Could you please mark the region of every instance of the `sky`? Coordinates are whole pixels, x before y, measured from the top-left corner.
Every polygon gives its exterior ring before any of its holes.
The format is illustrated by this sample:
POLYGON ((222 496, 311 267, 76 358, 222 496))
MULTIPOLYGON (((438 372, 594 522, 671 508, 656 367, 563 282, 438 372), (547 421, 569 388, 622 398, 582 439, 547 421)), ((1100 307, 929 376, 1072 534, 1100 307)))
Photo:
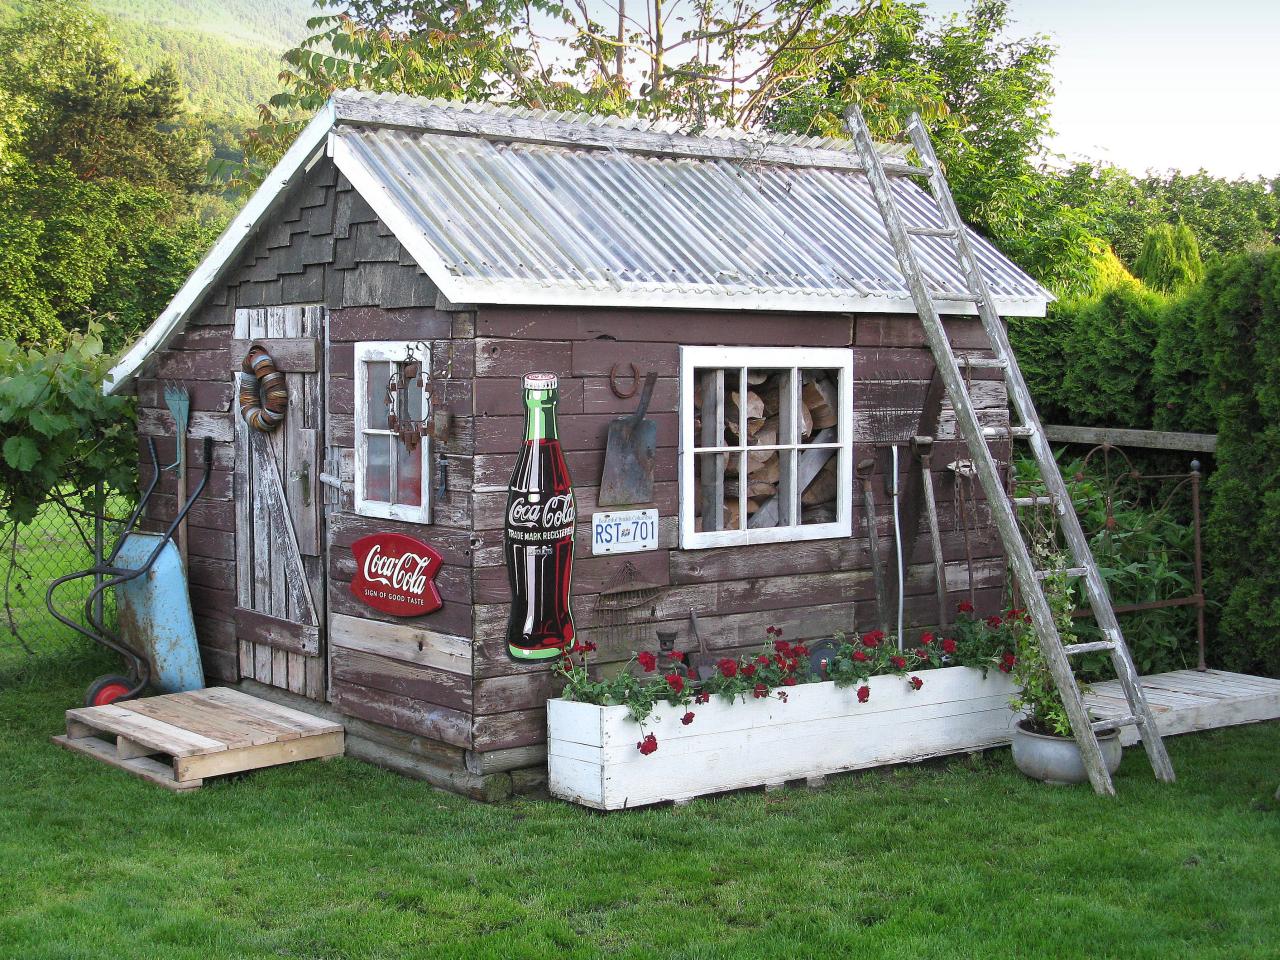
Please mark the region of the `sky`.
MULTIPOLYGON (((1050 146, 1071 158, 1082 156, 1108 161, 1138 173, 1153 169, 1205 170, 1222 177, 1280 176, 1280 0, 1011 0, 1012 35, 1047 34, 1059 49, 1053 65, 1056 92, 1052 110, 1056 136, 1050 146)), ((965 0, 928 0, 929 10, 944 15, 967 7, 965 0)))

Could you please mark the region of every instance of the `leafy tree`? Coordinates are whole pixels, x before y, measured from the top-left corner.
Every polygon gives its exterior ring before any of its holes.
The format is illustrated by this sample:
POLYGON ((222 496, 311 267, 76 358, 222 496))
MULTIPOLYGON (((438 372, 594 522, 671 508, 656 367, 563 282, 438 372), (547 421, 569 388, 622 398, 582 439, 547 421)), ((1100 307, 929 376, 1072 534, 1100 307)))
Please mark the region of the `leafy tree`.
POLYGON ((0 336, 36 343, 58 342, 62 330, 85 330, 92 317, 103 320, 107 348, 118 349, 158 312, 198 259, 216 227, 187 224, 192 202, 202 182, 202 158, 189 133, 181 130, 180 98, 170 69, 141 79, 123 66, 101 23, 76 4, 35 4, 22 18, 0 30, 0 39, 13 54, 0 65, 3 143, 0 164, 0 336))
POLYGON ((1040 166, 1050 131, 1051 66, 1054 49, 1043 36, 1010 37, 1007 0, 973 0, 966 13, 937 21, 928 17, 923 3, 889 3, 847 30, 830 65, 802 92, 774 107, 769 122, 776 130, 841 136, 841 114, 847 102, 859 102, 876 136, 899 137, 911 112, 918 110, 927 123, 963 217, 995 240, 1004 252, 1043 281, 1063 290, 1086 290, 1092 283, 1092 265, 1106 245, 1092 230, 1089 206, 1067 203, 1057 178, 1040 166))
POLYGON ((1142 250, 1134 264, 1134 272, 1148 286, 1167 293, 1173 292, 1203 279, 1204 270, 1195 236, 1185 224, 1180 224, 1176 227, 1166 224, 1160 224, 1149 231, 1142 250))
POLYGON ((500 101, 529 107, 675 118, 697 126, 714 119, 747 126, 759 120, 771 100, 786 96, 826 65, 842 36, 883 0, 854 0, 853 5, 837 6, 830 0, 765 0, 753 5, 735 0, 574 0, 483 0, 459 5, 436 0, 315 0, 324 13, 308 22, 316 32, 284 55, 283 90, 261 109, 262 125, 247 135, 241 182, 255 183, 292 139, 303 118, 315 111, 336 88, 355 88, 467 101, 500 101))

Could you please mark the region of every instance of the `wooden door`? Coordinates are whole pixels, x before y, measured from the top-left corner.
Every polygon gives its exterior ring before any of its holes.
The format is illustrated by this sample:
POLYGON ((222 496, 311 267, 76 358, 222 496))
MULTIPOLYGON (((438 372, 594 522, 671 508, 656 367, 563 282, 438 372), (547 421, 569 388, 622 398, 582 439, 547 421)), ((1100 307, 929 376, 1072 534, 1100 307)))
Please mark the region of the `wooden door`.
POLYGON ((237 412, 236 495, 237 606, 235 612, 241 676, 319 700, 325 697, 324 624, 323 607, 325 595, 319 480, 323 442, 323 341, 326 312, 323 306, 287 306, 236 310, 233 353, 238 365, 252 344, 262 344, 278 369, 286 375, 289 408, 282 424, 270 434, 251 428, 237 412))

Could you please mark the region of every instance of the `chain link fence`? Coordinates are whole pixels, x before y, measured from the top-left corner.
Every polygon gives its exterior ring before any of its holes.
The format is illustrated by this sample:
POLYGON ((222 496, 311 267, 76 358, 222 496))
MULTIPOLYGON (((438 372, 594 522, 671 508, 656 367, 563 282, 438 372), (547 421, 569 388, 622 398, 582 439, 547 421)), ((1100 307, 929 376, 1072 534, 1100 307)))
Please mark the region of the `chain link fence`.
MULTIPOLYGON (((46 606, 46 593, 51 583, 65 575, 90 568, 95 564, 95 541, 102 542, 108 553, 131 506, 127 497, 111 491, 104 492, 101 523, 98 518, 96 491, 56 490, 32 521, 21 525, 0 514, 0 585, 3 595, 3 616, 0 620, 0 644, 15 647, 31 655, 53 652, 84 639, 53 617, 46 606)), ((77 622, 84 623, 84 604, 95 584, 90 577, 64 584, 55 591, 54 601, 59 612, 77 622)), ((101 610, 108 624, 114 624, 114 594, 109 590, 102 595, 101 610)))

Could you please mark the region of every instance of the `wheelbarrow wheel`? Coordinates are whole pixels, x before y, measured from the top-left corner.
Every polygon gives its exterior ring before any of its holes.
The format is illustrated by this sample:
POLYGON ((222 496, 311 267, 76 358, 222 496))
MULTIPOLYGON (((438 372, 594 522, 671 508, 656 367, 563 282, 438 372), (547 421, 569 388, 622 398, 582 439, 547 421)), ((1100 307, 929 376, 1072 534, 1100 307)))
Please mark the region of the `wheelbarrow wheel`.
POLYGON ((126 696, 135 684, 125 676, 108 674, 95 679, 87 689, 85 697, 85 707, 103 706, 120 700, 126 696))

